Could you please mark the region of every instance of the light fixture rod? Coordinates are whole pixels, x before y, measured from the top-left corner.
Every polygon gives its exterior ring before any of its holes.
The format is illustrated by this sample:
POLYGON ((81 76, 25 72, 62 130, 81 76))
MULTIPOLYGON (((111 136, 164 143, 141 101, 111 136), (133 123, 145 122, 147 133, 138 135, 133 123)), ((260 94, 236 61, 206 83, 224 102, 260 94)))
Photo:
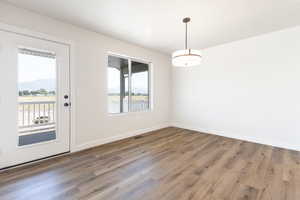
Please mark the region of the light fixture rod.
POLYGON ((187 49, 187 41, 188 43, 187 39, 188 41, 187 36, 187 30, 188 26, 187 28, 187 23, 184 25, 186 25, 185 38, 185 49, 187 49))
POLYGON ((185 49, 188 49, 188 21, 189 23, 191 19, 188 17, 187 17, 183 19, 183 23, 185 23, 185 49))

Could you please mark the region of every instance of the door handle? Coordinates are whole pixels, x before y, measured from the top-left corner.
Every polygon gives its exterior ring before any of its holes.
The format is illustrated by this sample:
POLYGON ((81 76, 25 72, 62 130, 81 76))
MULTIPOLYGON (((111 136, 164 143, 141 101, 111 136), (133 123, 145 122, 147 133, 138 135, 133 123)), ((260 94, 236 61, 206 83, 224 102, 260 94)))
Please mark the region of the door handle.
POLYGON ((64 103, 65 108, 66 107, 69 107, 71 105, 68 103, 64 103))

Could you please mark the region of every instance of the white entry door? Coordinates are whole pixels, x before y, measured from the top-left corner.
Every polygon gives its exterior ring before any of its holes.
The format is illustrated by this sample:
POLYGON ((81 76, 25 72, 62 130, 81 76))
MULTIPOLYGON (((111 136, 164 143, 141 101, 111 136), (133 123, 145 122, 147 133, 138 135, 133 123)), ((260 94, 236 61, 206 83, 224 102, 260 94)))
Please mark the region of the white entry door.
POLYGON ((0 169, 32 161, 67 152, 70 150, 70 110, 69 73, 69 46, 62 44, 4 31, 0 31, 0 169))

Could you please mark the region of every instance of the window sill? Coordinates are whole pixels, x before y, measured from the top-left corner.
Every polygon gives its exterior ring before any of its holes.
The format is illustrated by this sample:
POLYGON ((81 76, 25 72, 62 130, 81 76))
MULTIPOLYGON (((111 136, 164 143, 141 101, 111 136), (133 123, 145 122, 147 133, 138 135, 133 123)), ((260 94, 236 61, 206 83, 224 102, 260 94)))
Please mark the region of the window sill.
POLYGON ((153 112, 153 109, 147 109, 149 110, 141 111, 132 112, 120 113, 108 113, 108 116, 111 117, 125 116, 130 115, 144 114, 153 112))

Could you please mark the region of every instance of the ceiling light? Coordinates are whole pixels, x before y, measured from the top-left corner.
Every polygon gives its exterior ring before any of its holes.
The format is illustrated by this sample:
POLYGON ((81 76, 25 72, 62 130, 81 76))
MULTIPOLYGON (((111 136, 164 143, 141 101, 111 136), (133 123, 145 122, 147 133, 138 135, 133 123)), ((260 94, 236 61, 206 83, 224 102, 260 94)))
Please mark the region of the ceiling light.
POLYGON ((183 19, 183 23, 185 23, 185 29, 186 27, 185 34, 185 49, 176 51, 172 54, 172 62, 173 66, 180 67, 188 67, 193 66, 200 65, 201 61, 201 53, 199 50, 189 49, 187 43, 188 43, 187 34, 187 25, 190 21, 191 19, 187 17, 183 19))

